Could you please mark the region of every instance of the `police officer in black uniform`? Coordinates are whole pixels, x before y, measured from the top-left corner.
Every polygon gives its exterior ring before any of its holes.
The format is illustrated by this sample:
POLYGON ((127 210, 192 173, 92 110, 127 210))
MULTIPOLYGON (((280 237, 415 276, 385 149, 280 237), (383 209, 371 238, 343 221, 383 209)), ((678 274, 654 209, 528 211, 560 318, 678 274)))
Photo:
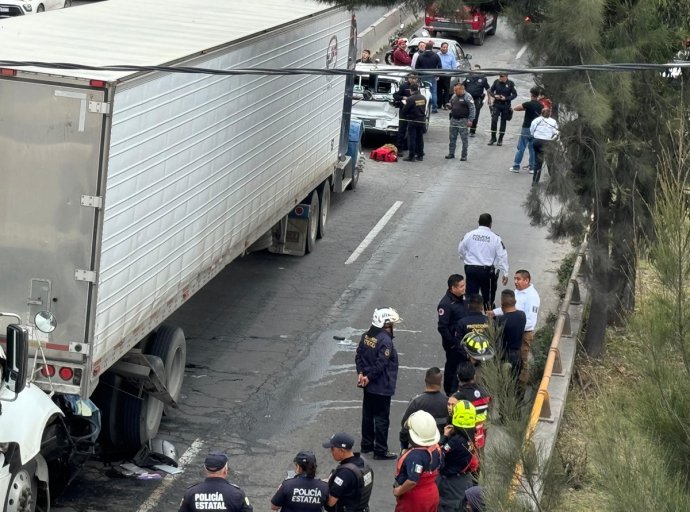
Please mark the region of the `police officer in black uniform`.
POLYGON ((281 512, 322 512, 327 502, 329 495, 327 483, 315 478, 317 466, 315 453, 309 451, 300 451, 293 460, 295 464, 295 476, 284 480, 271 500, 271 510, 281 510, 281 512))
POLYGON ((207 476, 204 481, 187 489, 181 502, 179 512, 191 512, 211 510, 226 510, 230 512, 253 512, 253 508, 245 494, 239 487, 227 481, 228 469, 227 465, 228 459, 225 454, 218 452, 210 452, 205 459, 204 465, 207 476))
POLYGON ((408 140, 407 133, 408 123, 403 110, 405 103, 402 101, 412 95, 411 88, 412 85, 417 85, 418 78, 416 74, 410 73, 407 77, 406 81, 402 84, 398 90, 393 93, 394 105, 399 108, 399 113, 398 130, 396 140, 396 146, 398 150, 398 157, 402 158, 403 154, 408 148, 408 140))
POLYGON ((329 496, 326 508, 329 512, 369 512, 369 501, 373 488, 374 475, 373 471, 359 454, 351 452, 355 440, 345 432, 335 434, 323 444, 323 448, 329 448, 333 459, 339 462, 337 468, 332 472, 328 482, 330 496, 329 496))
POLYGON ((446 357, 446 361, 444 369, 444 380, 443 384, 445 393, 448 397, 457 390, 458 384, 456 374, 458 365, 461 361, 458 356, 459 352, 454 332, 455 327, 460 319, 467 315, 467 311, 464 302, 465 284, 464 277, 458 274, 454 274, 448 277, 448 289, 437 306, 438 320, 438 330, 442 338, 442 344, 446 357))
MULTIPOLYGON (((481 108, 482 108, 485 96, 485 91, 489 90, 490 86, 486 77, 482 75, 469 75, 464 81, 465 89, 473 98, 475 105, 475 114, 470 131, 470 137, 475 137, 476 129, 481 108)), ((476 64, 474 67, 475 71, 481 69, 480 65, 476 64)))
POLYGON ((506 128, 506 124, 508 117, 512 115, 511 106, 511 101, 517 97, 517 94, 514 83, 508 79, 507 73, 500 73, 499 79, 495 80, 489 90, 489 94, 493 101, 493 105, 491 121, 491 138, 488 145, 496 144, 501 147, 506 128), (499 116, 501 120, 498 138, 496 140, 496 133, 499 116))

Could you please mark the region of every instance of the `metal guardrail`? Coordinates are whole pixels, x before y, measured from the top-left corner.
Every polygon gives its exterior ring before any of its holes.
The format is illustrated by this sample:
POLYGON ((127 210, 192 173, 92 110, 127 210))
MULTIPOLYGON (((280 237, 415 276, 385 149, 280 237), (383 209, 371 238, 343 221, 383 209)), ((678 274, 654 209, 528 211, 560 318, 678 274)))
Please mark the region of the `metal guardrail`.
MULTIPOLYGON (((551 410, 550 397, 548 389, 552 376, 565 377, 560 352, 560 342, 562 337, 573 337, 570 319, 569 309, 571 305, 581 305, 581 296, 577 277, 580 273, 589 241, 585 238, 578 251, 564 296, 559 308, 558 315, 542 378, 536 394, 525 435, 523 447, 531 441, 539 421, 554 421, 551 410)), ((524 472, 522 461, 519 461, 515 469, 511 486, 511 496, 514 496, 519 488, 524 472)))

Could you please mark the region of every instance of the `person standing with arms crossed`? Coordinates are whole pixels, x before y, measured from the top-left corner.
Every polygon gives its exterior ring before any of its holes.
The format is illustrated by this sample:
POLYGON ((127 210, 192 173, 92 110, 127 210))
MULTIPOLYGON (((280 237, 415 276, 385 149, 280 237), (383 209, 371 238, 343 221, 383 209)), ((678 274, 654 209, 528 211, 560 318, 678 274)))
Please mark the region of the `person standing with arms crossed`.
POLYGON ((467 233, 459 244, 458 251, 459 257, 464 261, 467 284, 467 295, 481 293, 486 309, 491 309, 491 285, 492 273, 503 272, 502 282, 504 286, 508 281, 507 273, 509 269, 507 252, 501 238, 491 230, 492 224, 492 216, 488 213, 481 213, 478 222, 478 228, 467 233))
POLYGON ((388 451, 388 436, 391 399, 395 392, 398 370, 398 356, 393 341, 393 329, 395 324, 401 321, 400 317, 394 309, 386 307, 374 311, 371 328, 363 334, 356 351, 357 386, 363 388, 362 432, 361 453, 374 452, 374 460, 395 460, 397 455, 388 451))

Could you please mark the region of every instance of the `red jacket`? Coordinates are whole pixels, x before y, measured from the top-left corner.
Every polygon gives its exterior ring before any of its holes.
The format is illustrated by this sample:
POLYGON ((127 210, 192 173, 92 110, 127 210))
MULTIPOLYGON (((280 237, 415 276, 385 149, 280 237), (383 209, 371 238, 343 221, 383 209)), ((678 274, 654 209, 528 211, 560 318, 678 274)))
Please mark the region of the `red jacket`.
POLYGON ((393 65, 408 66, 411 64, 412 58, 407 51, 397 46, 393 53, 393 65))

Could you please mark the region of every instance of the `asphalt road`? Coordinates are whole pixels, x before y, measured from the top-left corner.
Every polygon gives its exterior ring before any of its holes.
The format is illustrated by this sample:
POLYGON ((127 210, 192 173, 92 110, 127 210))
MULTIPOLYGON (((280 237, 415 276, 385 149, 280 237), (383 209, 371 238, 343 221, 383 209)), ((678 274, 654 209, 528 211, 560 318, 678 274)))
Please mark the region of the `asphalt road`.
MULTIPOLYGON (((368 163, 356 190, 333 198, 327 237, 317 243, 315 252, 301 259, 258 253, 237 260, 169 319, 184 329, 188 340, 187 370, 179 410, 164 418, 160 434, 174 443, 186 464, 184 473, 161 482, 110 478, 103 463, 90 462, 61 499, 59 511, 159 512, 176 510, 185 488, 199 480, 204 453, 210 449, 224 449, 230 456, 231 480, 245 489, 257 512, 270 510, 269 500, 299 449, 311 449, 317 454, 320 476, 325 477, 335 464, 320 444, 335 431, 345 430, 359 437, 361 391, 355 387, 354 350, 360 334, 368 327, 374 307, 394 306, 405 319, 395 338, 402 365, 391 414, 390 447, 397 448, 398 423, 408 400, 423 389, 423 372, 430 366, 443 366, 443 354, 436 328, 436 304, 444 292, 447 275, 463 271, 455 250, 462 234, 475 227, 480 212, 492 213, 495 231, 502 235, 508 249, 511 271, 526 267, 542 297, 542 318, 556 308, 555 271, 569 246, 548 241, 544 230, 531 227, 521 206, 530 187, 531 175, 509 173, 522 114, 516 114, 502 147, 487 147, 488 109, 482 111, 478 136, 470 140, 469 161, 447 160, 447 117, 442 113, 433 116, 426 142, 425 162, 368 163), (352 264, 344 264, 381 218, 397 204, 398 208, 377 236, 352 264)), ((520 50, 503 24, 483 47, 464 46, 482 66, 525 66, 516 56, 520 50)), ((394 502, 391 492, 395 462, 372 461, 377 480, 371 504, 374 511, 392 510, 394 502)), ((520 99, 528 99, 529 80, 515 77, 520 99)), ((369 150, 384 141, 367 139, 369 150)))

